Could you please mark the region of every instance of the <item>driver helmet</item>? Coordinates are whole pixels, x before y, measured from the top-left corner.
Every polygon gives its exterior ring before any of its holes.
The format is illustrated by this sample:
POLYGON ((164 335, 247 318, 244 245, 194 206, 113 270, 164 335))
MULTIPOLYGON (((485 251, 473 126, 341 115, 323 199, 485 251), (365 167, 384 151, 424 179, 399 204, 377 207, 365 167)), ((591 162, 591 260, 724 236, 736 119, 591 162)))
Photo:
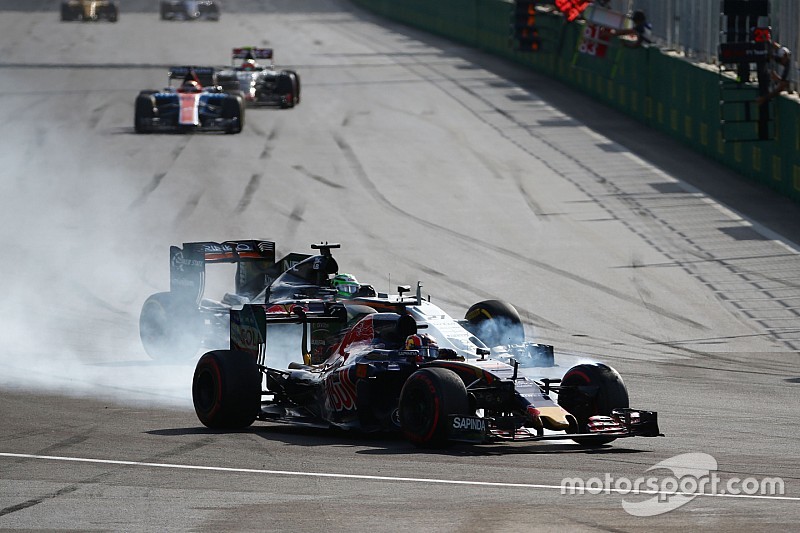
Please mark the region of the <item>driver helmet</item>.
POLYGON ((357 280, 353 275, 345 273, 340 273, 333 278, 331 283, 333 288, 337 291, 336 295, 342 298, 352 298, 359 291, 360 286, 357 280))
POLYGON ((425 333, 409 335, 406 339, 405 346, 405 350, 416 350, 420 353, 417 357, 418 362, 421 362, 425 360, 436 359, 438 356, 438 342, 430 335, 425 333))
POLYGON ((255 70, 257 67, 256 61, 252 58, 247 58, 242 63, 240 68, 243 70, 255 70))
POLYGON ((201 86, 197 81, 193 80, 189 80, 184 82, 181 86, 179 90, 181 92, 192 93, 196 93, 201 91, 201 86))

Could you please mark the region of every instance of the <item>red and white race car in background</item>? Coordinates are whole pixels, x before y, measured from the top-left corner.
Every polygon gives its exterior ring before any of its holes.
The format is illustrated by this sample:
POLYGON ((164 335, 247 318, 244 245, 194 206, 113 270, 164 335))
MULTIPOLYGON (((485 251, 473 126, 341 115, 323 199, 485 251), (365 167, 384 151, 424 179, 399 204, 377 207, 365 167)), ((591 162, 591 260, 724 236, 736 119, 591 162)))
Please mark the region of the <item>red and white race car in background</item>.
POLYGON ((140 92, 136 99, 134 124, 136 133, 162 132, 166 131, 184 133, 196 131, 220 131, 233 134, 241 133, 244 123, 244 102, 240 96, 225 93, 221 88, 214 84, 214 67, 189 66, 176 66, 169 69, 170 86, 160 90, 145 90, 140 92), (178 87, 172 87, 172 81, 178 79, 183 81, 178 87))

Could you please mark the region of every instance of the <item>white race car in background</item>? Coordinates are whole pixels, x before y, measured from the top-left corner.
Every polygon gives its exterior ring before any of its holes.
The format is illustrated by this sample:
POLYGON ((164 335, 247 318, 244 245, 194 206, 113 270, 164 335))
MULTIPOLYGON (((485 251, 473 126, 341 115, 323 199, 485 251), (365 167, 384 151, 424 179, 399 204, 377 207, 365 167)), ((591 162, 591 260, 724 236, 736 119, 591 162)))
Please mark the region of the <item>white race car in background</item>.
POLYGON ((212 0, 162 0, 160 3, 160 16, 161 20, 199 20, 218 21, 220 17, 220 8, 218 3, 212 0))
POLYGON ((283 108, 292 108, 300 102, 300 77, 294 70, 280 69, 279 71, 271 61, 273 57, 273 48, 243 47, 232 49, 232 66, 217 73, 216 81, 226 92, 240 94, 248 105, 259 106, 275 106, 283 108), (268 64, 260 63, 256 60, 270 60, 268 64), (236 60, 241 60, 240 64, 236 64, 236 60))

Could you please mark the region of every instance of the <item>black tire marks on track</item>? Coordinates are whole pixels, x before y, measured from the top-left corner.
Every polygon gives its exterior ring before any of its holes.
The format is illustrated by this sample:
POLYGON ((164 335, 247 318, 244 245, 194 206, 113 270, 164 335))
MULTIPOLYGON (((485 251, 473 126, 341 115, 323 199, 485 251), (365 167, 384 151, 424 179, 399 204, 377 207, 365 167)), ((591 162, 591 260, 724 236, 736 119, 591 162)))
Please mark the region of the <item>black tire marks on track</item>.
POLYGON ((72 484, 62 488, 54 492, 48 493, 38 497, 30 499, 15 505, 0 509, 0 517, 38 505, 46 501, 60 497, 69 494, 78 490, 86 483, 93 483, 107 476, 107 474, 105 473, 78 483, 72 484))
MULTIPOLYGON (((0 509, 0 517, 35 506, 46 501, 51 500, 69 494, 78 490, 86 483, 90 483, 106 477, 109 474, 106 472, 93 477, 89 480, 70 484, 53 492, 46 493, 34 498, 31 498, 23 502, 0 509)), ((48 455, 57 450, 61 450, 88 441, 92 428, 82 434, 69 437, 37 451, 36 455, 48 455)), ((27 459, 18 459, 12 464, 19 464, 24 463, 27 459)))
POLYGON ((190 141, 190 137, 184 137, 183 140, 176 145, 171 152, 170 156, 171 160, 169 164, 172 165, 177 160, 188 145, 190 141))
POLYGON ((137 198, 129 205, 128 210, 132 210, 137 208, 144 203, 150 194, 157 189, 160 184, 166 175, 166 172, 159 172, 154 175, 137 198))
POLYGON ((296 205, 288 216, 288 220, 295 222, 300 223, 304 221, 303 216, 305 209, 305 205, 296 205))
POLYGON ((313 173, 301 165, 293 165, 292 168, 302 174, 322 184, 335 189, 346 189, 343 185, 332 181, 322 176, 313 173))
POLYGON ((102 118, 104 113, 110 104, 107 102, 95 108, 91 111, 89 116, 88 123, 90 129, 95 129, 99 123, 102 118))
POLYGON ((177 225, 183 220, 189 217, 193 213, 200 201, 203 195, 203 191, 199 191, 187 199, 183 207, 179 212, 175 218, 173 222, 177 225))
POLYGON ((234 212, 240 212, 245 210, 250 204, 255 193, 259 187, 264 174, 257 173, 252 175, 246 187, 241 199, 234 212))
MULTIPOLYGON (((334 140, 351 166, 355 175, 361 182, 365 190, 388 209, 393 212, 426 227, 448 235, 472 246, 477 243, 486 249, 525 265, 545 271, 635 305, 641 305, 641 300, 596 282, 587 279, 565 270, 522 255, 516 252, 456 231, 416 216, 405 211, 396 206, 383 195, 369 178, 353 149, 340 135, 334 133, 334 140)), ((658 306, 650 305, 649 309, 665 318, 702 330, 708 330, 707 326, 687 318, 680 314, 658 306)))
POLYGON ((274 141, 275 138, 277 138, 278 134, 277 128, 272 129, 268 135, 261 131, 257 126, 253 126, 254 129, 259 132, 260 136, 267 137, 267 142, 259 155, 259 159, 262 160, 268 159, 271 155, 273 148, 270 143, 274 141))
MULTIPOLYGON (((95 484, 102 480, 110 477, 118 471, 123 470, 123 465, 109 469, 101 473, 67 485, 55 491, 46 493, 34 498, 29 499, 23 502, 0 509, 0 517, 35 506, 42 503, 73 493, 83 488, 87 485, 95 484)), ((141 462, 152 462, 193 452, 206 446, 213 444, 216 440, 212 435, 194 442, 181 445, 167 451, 140 459, 141 462)), ((45 450, 55 449, 83 442, 89 439, 84 434, 66 439, 55 445, 47 448, 45 450)), ((36 455, 49 455, 44 452, 40 452, 36 455)), ((23 462, 27 459, 22 459, 18 462, 23 462)))
POLYGON ((191 139, 187 137, 181 140, 172 150, 169 156, 169 160, 166 171, 157 172, 149 182, 145 186, 140 194, 128 207, 129 211, 137 208, 145 202, 151 193, 157 189, 167 175, 168 171, 174 164, 188 145, 191 139))

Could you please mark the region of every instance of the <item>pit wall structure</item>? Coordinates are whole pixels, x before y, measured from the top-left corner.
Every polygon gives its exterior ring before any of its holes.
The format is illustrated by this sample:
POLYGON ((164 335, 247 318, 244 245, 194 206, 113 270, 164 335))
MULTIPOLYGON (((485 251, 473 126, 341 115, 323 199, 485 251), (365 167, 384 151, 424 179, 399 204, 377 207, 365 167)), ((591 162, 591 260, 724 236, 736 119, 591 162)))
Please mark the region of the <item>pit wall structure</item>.
MULTIPOLYGON (((541 12, 537 15, 536 25, 543 42, 538 52, 521 52, 513 50, 510 38, 510 22, 514 3, 503 0, 352 0, 354 4, 396 21, 434 33, 520 63, 593 97, 597 100, 681 141, 695 150, 733 169, 744 176, 762 183, 795 200, 800 202, 800 100, 784 95, 773 100, 774 138, 761 141, 725 141, 720 123, 720 74, 717 66, 695 64, 677 54, 654 47, 628 48, 613 39, 603 58, 577 53, 577 45, 585 27, 583 23, 567 23, 561 14, 541 12)), ((757 95, 752 88, 752 99, 757 95)))

